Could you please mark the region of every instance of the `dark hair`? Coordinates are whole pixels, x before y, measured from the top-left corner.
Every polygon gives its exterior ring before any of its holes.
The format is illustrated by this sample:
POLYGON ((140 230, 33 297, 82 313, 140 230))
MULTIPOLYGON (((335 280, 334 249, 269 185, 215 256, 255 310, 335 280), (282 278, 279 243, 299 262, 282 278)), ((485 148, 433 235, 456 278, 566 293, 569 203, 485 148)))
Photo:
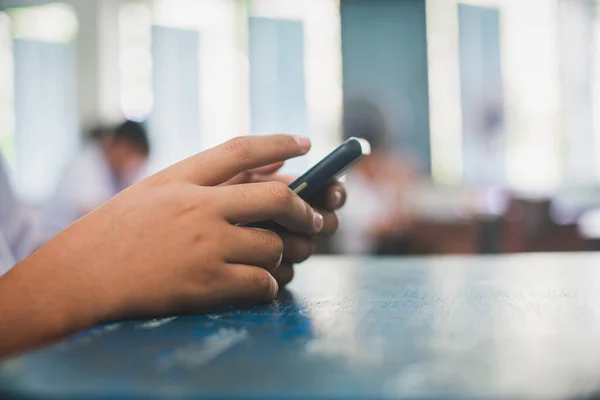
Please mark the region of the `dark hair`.
POLYGON ((112 136, 113 141, 124 141, 131 145, 138 150, 146 155, 148 155, 150 151, 150 146, 146 130, 142 124, 128 120, 116 127, 112 136))
POLYGON ((86 138, 89 140, 94 141, 100 140, 105 137, 110 136, 112 133, 112 129, 110 126, 104 125, 95 125, 93 126, 87 130, 86 134, 86 138))

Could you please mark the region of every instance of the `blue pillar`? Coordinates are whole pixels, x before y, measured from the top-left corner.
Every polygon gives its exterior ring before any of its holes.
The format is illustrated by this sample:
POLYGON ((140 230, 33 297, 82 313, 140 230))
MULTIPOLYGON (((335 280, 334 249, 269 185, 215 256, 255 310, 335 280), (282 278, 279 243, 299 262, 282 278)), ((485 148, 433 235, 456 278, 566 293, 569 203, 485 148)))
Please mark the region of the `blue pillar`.
POLYGON ((379 0, 341 0, 341 13, 344 101, 365 100, 375 104, 384 115, 393 146, 397 151, 406 152, 417 157, 421 171, 430 172, 429 106, 425 7, 425 0, 405 0, 401 1, 379 0))

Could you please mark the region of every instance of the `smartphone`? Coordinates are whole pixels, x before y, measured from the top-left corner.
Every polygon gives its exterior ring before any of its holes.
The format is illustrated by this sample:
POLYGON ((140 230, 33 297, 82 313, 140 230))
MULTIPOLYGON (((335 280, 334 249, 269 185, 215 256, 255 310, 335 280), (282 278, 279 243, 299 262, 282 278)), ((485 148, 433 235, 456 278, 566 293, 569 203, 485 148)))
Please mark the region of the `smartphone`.
MULTIPOLYGON (((350 137, 328 155, 293 182, 288 187, 310 204, 311 197, 326 186, 330 181, 343 175, 345 171, 363 157, 370 154, 370 145, 368 141, 362 138, 350 137)), ((243 225, 244 226, 267 229, 271 229, 275 224, 271 221, 262 221, 243 225)))
POLYGON ((305 173, 289 185, 290 189, 300 196, 304 201, 309 201, 310 197, 326 186, 330 181, 342 175, 347 169, 358 161, 363 157, 370 154, 370 144, 366 139, 351 137, 345 141, 328 155, 305 173))

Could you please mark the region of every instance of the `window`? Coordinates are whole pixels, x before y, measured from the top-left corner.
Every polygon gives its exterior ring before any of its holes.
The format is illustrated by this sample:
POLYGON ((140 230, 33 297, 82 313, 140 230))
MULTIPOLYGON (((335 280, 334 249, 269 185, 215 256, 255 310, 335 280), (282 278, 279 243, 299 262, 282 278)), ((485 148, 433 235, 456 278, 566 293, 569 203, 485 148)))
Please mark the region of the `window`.
POLYGON ((232 137, 248 133, 247 100, 247 61, 240 37, 239 11, 242 3, 234 0, 156 0, 153 4, 153 20, 152 37, 154 107, 151 117, 151 134, 155 143, 154 169, 158 169, 192 154, 222 142, 232 137))
POLYGON ((517 189, 531 191, 543 191, 555 189, 561 182, 562 176, 560 94, 559 52, 556 39, 558 35, 556 1, 544 0, 533 0, 525 2, 507 2, 501 10, 503 14, 501 23, 502 37, 503 68, 505 76, 505 99, 507 110, 508 145, 507 164, 507 176, 510 186, 517 189))
MULTIPOLYGON (((2 102, 9 115, 7 124, 3 128, 4 141, 10 144, 10 137, 12 132, 14 155, 11 155, 16 191, 27 201, 37 203, 49 195, 69 156, 76 148, 79 142, 76 98, 75 47, 74 40, 77 34, 78 26, 76 14, 70 5, 63 3, 50 3, 42 6, 9 9, 3 18, 9 17, 11 22, 12 50, 12 57, 14 64, 14 79, 10 93, 14 93, 14 114, 11 109, 9 94, 2 102), (12 123, 11 112, 14 116, 14 131, 12 123)), ((10 89, 11 83, 5 85, 10 89)), ((6 46, 2 46, 7 54, 6 46)))
POLYGON ((429 93, 430 123, 431 167, 432 178, 435 183, 445 185, 456 185, 462 182, 463 169, 461 97, 459 66, 459 44, 458 7, 454 0, 441 1, 437 0, 426 0, 429 93))
POLYGON ((145 120, 149 115, 153 106, 152 77, 151 30, 152 20, 151 8, 147 3, 137 2, 123 5, 119 11, 119 58, 120 80, 120 100, 122 113, 127 119, 139 121, 145 120))
POLYGON ((11 165, 14 161, 14 86, 13 63, 13 58, 11 34, 11 21, 9 15, 0 11, 0 151, 11 165))
MULTIPOLYGON (((303 88, 293 99, 284 93, 302 115, 293 114, 281 115, 278 123, 284 129, 288 126, 304 127, 305 131, 300 133, 310 136, 314 147, 309 156, 308 163, 313 164, 338 145, 341 139, 342 91, 342 65, 339 4, 338 0, 311 0, 297 1, 275 0, 251 0, 249 11, 250 23, 250 53, 256 40, 255 49, 266 50, 270 58, 261 60, 262 66, 255 70, 257 75, 251 76, 252 86, 255 91, 260 91, 261 86, 268 87, 268 82, 264 81, 269 74, 261 74, 261 69, 280 70, 282 81, 277 82, 280 87, 295 87, 299 82, 289 81, 293 76, 278 63, 285 63, 285 57, 299 54, 301 59, 300 71, 303 88)), ((270 104, 268 100, 255 93, 250 97, 255 101, 265 101, 261 108, 265 110, 269 108, 277 109, 277 104, 270 104)), ((252 115, 252 119, 267 117, 259 115, 252 115)), ((275 96, 269 101, 275 101, 279 97, 275 96)), ((257 105, 251 107, 254 111, 257 105)), ((294 170, 299 173, 304 171, 294 170)))
POLYGON ((563 160, 561 117, 561 90, 560 57, 558 43, 557 0, 506 1, 498 0, 428 0, 427 5, 431 140, 433 178, 437 183, 460 184, 464 175, 464 143, 462 109, 459 99, 463 88, 458 75, 459 65, 458 31, 458 5, 464 4, 495 8, 500 12, 500 42, 502 78, 505 115, 506 165, 507 186, 516 190, 533 191, 553 190, 563 181, 563 160))

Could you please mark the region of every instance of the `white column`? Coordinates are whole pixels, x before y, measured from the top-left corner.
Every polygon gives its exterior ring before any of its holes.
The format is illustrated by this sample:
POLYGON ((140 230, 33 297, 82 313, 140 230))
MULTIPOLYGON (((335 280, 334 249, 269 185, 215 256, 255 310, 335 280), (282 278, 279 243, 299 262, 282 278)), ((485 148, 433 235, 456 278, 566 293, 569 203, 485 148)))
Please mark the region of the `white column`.
POLYGON ((515 0, 502 3, 501 26, 502 38, 503 70, 506 98, 508 143, 507 166, 507 177, 509 185, 515 189, 529 191, 540 191, 553 190, 560 184, 562 177, 562 166, 560 152, 561 119, 559 49, 555 39, 558 35, 557 12, 557 0, 530 0, 526 2, 515 0))
POLYGON ((119 91, 118 17, 119 0, 71 0, 70 2, 76 10, 79 24, 79 33, 77 39, 77 66, 78 110, 80 124, 85 125, 98 122, 109 123, 118 121, 121 117, 119 91))
POLYGON ((563 123, 565 142, 565 170, 564 185, 571 186, 591 185, 595 183, 594 136, 592 109, 592 46, 594 11, 594 3, 582 0, 564 0, 559 3, 560 45, 562 89, 562 99, 564 112, 563 123))
POLYGON ((458 5, 455 0, 426 0, 427 35, 430 123, 431 169, 433 179, 436 184, 447 185, 457 185, 462 182, 463 172, 463 156, 461 94, 459 62, 459 38, 458 5))

